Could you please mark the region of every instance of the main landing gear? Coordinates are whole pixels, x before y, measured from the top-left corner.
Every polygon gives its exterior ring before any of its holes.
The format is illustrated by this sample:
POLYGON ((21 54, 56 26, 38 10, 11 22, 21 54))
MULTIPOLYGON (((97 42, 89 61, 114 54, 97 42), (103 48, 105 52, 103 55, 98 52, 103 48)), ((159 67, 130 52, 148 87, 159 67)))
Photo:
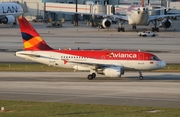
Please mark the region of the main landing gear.
POLYGON ((121 32, 125 32, 125 28, 121 26, 124 24, 125 20, 120 20, 119 25, 119 27, 117 29, 118 32, 123 31, 121 32))
POLYGON ((96 77, 96 73, 91 73, 93 74, 90 74, 87 76, 88 80, 92 80, 96 77))
POLYGON ((159 28, 157 26, 157 19, 155 20, 153 21, 155 22, 151 21, 154 25, 154 27, 152 27, 152 32, 156 32, 155 31, 159 32, 159 28))
POLYGON ((136 26, 134 25, 133 24, 132 29, 136 30, 136 26))
POLYGON ((142 80, 143 80, 143 78, 142 71, 139 71, 139 79, 142 80))

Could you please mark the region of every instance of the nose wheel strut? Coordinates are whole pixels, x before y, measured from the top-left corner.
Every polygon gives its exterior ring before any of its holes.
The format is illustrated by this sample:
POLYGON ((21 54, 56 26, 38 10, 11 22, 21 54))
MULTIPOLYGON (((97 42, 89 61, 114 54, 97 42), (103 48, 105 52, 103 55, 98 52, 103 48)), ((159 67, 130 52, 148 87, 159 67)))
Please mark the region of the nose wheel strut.
POLYGON ((139 71, 139 79, 142 80, 143 80, 143 78, 142 71, 139 71))

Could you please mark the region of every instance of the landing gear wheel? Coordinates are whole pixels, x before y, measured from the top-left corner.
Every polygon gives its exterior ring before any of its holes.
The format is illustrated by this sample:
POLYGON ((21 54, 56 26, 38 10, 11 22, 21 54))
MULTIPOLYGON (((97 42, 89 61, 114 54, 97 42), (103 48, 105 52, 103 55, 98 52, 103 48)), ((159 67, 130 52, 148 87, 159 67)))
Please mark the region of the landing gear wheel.
POLYGON ((118 32, 122 31, 121 30, 120 26, 119 28, 118 26, 118 32))
POLYGON ((93 78, 94 77, 90 74, 87 76, 88 80, 92 80, 93 78))
POLYGON ((159 32, 159 28, 156 28, 156 31, 159 32))
POLYGON ((152 37, 155 37, 155 34, 153 34, 152 37))
POLYGON ((155 30, 154 26, 152 29, 152 32, 156 31, 155 30))
POLYGON ((136 26, 132 26, 132 29, 136 30, 136 26))
POLYGON ((157 27, 153 27, 152 30, 152 32, 156 31, 159 32, 159 28, 157 27))
POLYGON ((123 26, 122 28, 122 32, 125 32, 125 28, 123 26))
POLYGON ((139 79, 142 80, 143 80, 143 77, 141 69, 139 72, 139 79))
POLYGON ((96 76, 96 75, 97 74, 93 73, 91 74, 94 79, 96 76))
POLYGON ((142 80, 143 80, 143 76, 140 76, 139 79, 142 80))
POLYGON ((119 33, 122 29, 122 32, 125 32, 125 28, 123 27, 118 27, 117 31, 118 30, 119 33))

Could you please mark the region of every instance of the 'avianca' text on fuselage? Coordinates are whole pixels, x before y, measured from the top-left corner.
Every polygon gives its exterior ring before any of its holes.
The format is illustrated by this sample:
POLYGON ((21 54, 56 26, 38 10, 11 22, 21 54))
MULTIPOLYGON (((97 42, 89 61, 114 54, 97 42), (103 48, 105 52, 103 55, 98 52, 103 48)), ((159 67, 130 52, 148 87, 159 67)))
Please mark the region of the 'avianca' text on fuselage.
POLYGON ((106 56, 117 58, 129 58, 136 59, 137 58, 137 54, 129 53, 131 54, 118 53, 113 53, 113 52, 109 54, 106 56))

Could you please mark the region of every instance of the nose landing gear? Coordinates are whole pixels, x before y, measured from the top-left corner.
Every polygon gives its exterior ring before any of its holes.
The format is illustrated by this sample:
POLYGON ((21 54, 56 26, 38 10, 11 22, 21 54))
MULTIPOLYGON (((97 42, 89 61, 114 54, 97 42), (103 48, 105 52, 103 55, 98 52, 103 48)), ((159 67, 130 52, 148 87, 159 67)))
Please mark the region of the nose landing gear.
POLYGON ((139 71, 139 79, 142 80, 143 80, 143 78, 142 71, 139 71))
POLYGON ((119 25, 119 27, 117 29, 118 32, 123 31, 121 32, 125 32, 125 28, 121 25, 123 25, 125 21, 124 20, 120 20, 119 25))
POLYGON ((152 32, 156 31, 159 32, 159 28, 157 26, 157 19, 155 20, 153 21, 155 22, 151 21, 154 25, 154 27, 152 27, 152 32))

